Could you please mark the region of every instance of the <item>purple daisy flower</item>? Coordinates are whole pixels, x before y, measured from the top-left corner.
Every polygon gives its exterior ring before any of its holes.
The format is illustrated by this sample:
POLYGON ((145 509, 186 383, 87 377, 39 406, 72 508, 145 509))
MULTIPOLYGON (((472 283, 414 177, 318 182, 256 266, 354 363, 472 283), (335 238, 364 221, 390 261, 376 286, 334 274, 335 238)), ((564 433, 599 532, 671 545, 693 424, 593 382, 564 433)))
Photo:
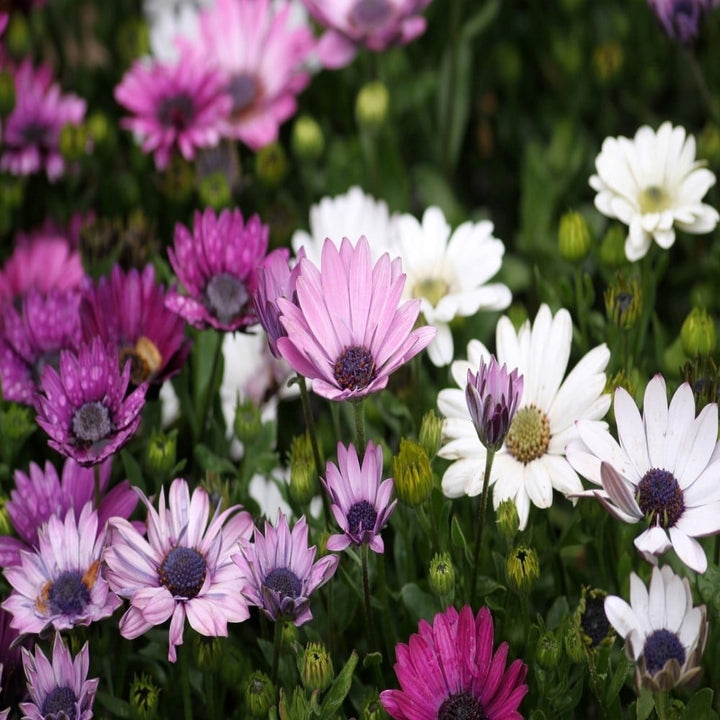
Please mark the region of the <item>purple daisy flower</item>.
POLYGON ((28 683, 28 689, 32 702, 19 703, 25 719, 30 720, 46 720, 64 718, 75 720, 90 720, 93 715, 92 709, 99 682, 99 678, 87 679, 89 667, 89 647, 87 641, 74 659, 62 640, 60 634, 56 633, 53 644, 52 662, 50 662, 40 648, 36 646, 34 655, 23 648, 23 662, 28 683))
POLYGON ((131 363, 126 363, 122 373, 119 367, 118 355, 114 348, 105 346, 101 339, 96 337, 91 344, 81 346, 77 354, 67 350, 61 351, 59 372, 46 365, 36 402, 37 422, 49 435, 49 445, 64 455, 74 458, 80 465, 87 466, 97 464, 119 450, 132 437, 140 422, 140 412, 144 406, 147 384, 143 383, 126 397, 131 371, 131 363))
POLYGON ((713 4, 710 0, 648 0, 648 3, 668 37, 685 45, 689 45, 698 37, 701 24, 707 14, 712 10, 713 4))
POLYGON ((84 291, 80 309, 83 337, 88 343, 96 336, 119 347, 120 361, 123 365, 127 359, 131 359, 131 383, 136 386, 146 381, 157 386, 179 371, 187 358, 192 343, 185 338, 185 321, 174 312, 165 307, 166 292, 164 286, 155 281, 155 269, 150 263, 141 272, 134 268, 125 273, 117 263, 113 268, 109 278, 104 276, 95 283, 88 283, 84 291))
POLYGON ((327 542, 328 551, 342 551, 352 543, 357 545, 366 544, 376 553, 384 553, 384 545, 380 532, 396 507, 397 499, 390 503, 390 498, 393 488, 393 478, 382 480, 383 462, 382 447, 369 440, 361 467, 355 446, 351 445, 347 448, 339 442, 337 446, 338 465, 327 462, 326 477, 321 480, 331 499, 331 511, 344 534, 331 535, 327 542))
POLYGON ((170 619, 168 661, 175 662, 177 658, 176 646, 183 644, 183 631, 186 617, 194 631, 206 636, 228 636, 227 622, 243 622, 249 615, 247 604, 241 593, 243 577, 230 556, 238 542, 249 537, 253 527, 251 515, 236 505, 220 513, 217 508, 210 519, 211 500, 204 488, 196 488, 191 497, 187 481, 177 478, 170 486, 168 508, 163 488, 160 493, 158 511, 154 509, 145 495, 138 491, 148 510, 147 527, 147 541, 126 519, 114 518, 109 521, 111 536, 104 558, 108 568, 108 582, 118 595, 129 599, 130 606, 119 623, 122 637, 133 639, 170 619))
POLYGON ((98 517, 90 502, 83 507, 77 522, 73 510, 67 511, 64 520, 53 514, 39 531, 37 552, 21 551, 21 565, 4 568, 4 573, 13 590, 9 598, 1 606, 13 614, 12 626, 22 633, 41 633, 52 624, 58 630, 68 629, 78 625, 86 625, 111 615, 121 603, 121 599, 111 593, 102 573, 101 557, 105 540, 105 529, 98 526, 98 517))
POLYGON ((405 281, 399 257, 391 261, 387 252, 372 267, 369 244, 363 235, 355 246, 345 237, 339 249, 328 238, 323 245, 320 270, 307 259, 300 260, 300 273, 296 283, 297 303, 281 297, 276 300, 282 312, 281 321, 288 335, 277 339, 277 348, 297 373, 313 380, 312 387, 317 394, 332 400, 357 399, 385 388, 392 373, 425 348, 437 333, 435 327, 423 326, 413 329, 420 311, 420 299, 408 300, 398 307, 405 281))
POLYGON ((156 167, 161 170, 167 167, 173 152, 178 149, 186 160, 194 160, 196 148, 216 146, 220 140, 219 123, 231 110, 232 100, 224 91, 224 79, 219 72, 184 55, 175 63, 136 61, 115 89, 115 100, 135 115, 121 121, 122 126, 136 133, 142 140, 142 150, 146 153, 153 152, 156 167))
POLYGON ((166 305, 196 327, 203 329, 210 327, 225 331, 239 330, 258 322, 251 298, 257 283, 256 269, 266 255, 268 243, 268 226, 261 223, 260 218, 253 214, 246 223, 240 210, 223 210, 218 217, 210 207, 202 213, 195 212, 192 234, 184 225, 178 223, 175 228, 174 247, 167 250, 172 268, 189 295, 183 295, 171 290, 166 297, 166 305))
POLYGON ((517 709, 528 688, 524 683, 527 667, 522 661, 516 660, 506 669, 508 643, 504 643, 493 653, 493 619, 488 607, 482 607, 475 617, 470 606, 466 605, 459 612, 452 606, 435 616, 432 625, 424 620, 420 621, 418 633, 411 636, 408 644, 401 643, 396 646, 396 662, 394 667, 401 689, 384 690, 380 695, 380 701, 387 712, 396 720, 436 720, 440 718, 483 718, 487 720, 520 720, 521 716, 517 709))
POLYGON ((284 619, 293 621, 297 627, 312 619, 310 608, 310 597, 313 592, 327 582, 337 570, 338 555, 328 555, 315 562, 316 547, 308 547, 308 527, 305 518, 301 517, 290 532, 287 517, 280 511, 276 527, 266 521, 264 535, 255 527, 253 542, 241 542, 241 553, 234 555, 233 559, 246 579, 243 593, 250 603, 260 608, 272 620, 284 619))

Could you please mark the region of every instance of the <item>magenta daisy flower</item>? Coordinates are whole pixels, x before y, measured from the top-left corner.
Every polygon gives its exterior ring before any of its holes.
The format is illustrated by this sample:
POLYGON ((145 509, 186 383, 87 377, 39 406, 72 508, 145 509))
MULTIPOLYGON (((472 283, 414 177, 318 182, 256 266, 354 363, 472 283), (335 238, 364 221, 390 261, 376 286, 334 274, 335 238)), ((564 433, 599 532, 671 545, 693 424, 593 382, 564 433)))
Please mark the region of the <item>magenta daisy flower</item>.
POLYGON ((215 146, 220 140, 219 121, 230 111, 232 100, 224 91, 222 75, 187 56, 183 56, 175 63, 169 63, 136 61, 115 89, 115 100, 135 115, 121 121, 122 126, 136 133, 142 141, 142 151, 154 154, 156 167, 162 170, 167 166, 173 152, 178 149, 186 160, 194 160, 196 148, 215 146))
POLYGON ((23 661, 31 702, 19 703, 25 719, 30 720, 48 720, 52 718, 66 718, 76 720, 90 720, 93 716, 92 709, 99 682, 99 678, 87 679, 89 667, 89 647, 87 642, 74 659, 58 633, 56 633, 53 644, 52 661, 48 660, 41 648, 36 647, 33 655, 23 648, 23 661))
POLYGON ((15 175, 24 176, 45 170, 50 181, 57 180, 65 171, 65 162, 59 150, 60 130, 67 124, 78 125, 83 122, 86 108, 86 102, 73 94, 62 95, 59 85, 54 83, 51 68, 45 64, 35 68, 31 61, 27 59, 20 64, 15 74, 15 106, 3 127, 3 151, 0 157, 0 168, 15 175))
POLYGON ((105 539, 105 529, 98 526, 98 515, 87 502, 76 521, 75 512, 70 509, 63 519, 53 514, 38 533, 38 548, 35 552, 21 551, 21 565, 6 567, 4 573, 13 590, 2 607, 13 614, 12 626, 22 633, 41 633, 51 625, 59 630, 68 629, 78 625, 86 625, 111 615, 122 602, 110 590, 101 569, 101 557, 105 539))
POLYGON ((49 365, 45 368, 36 401, 37 423, 49 434, 49 445, 64 455, 71 457, 83 466, 94 465, 112 455, 130 439, 139 425, 147 387, 144 382, 126 397, 132 364, 126 363, 121 373, 117 353, 113 346, 107 348, 100 338, 95 338, 90 345, 82 345, 77 354, 68 350, 61 351, 59 372, 49 365))
POLYGON ((252 215, 246 223, 240 210, 224 210, 218 215, 208 207, 203 213, 195 212, 192 234, 184 225, 178 223, 175 228, 174 247, 167 249, 170 262, 180 282, 189 294, 184 296, 171 289, 166 298, 166 305, 193 326, 203 329, 210 327, 225 331, 236 331, 258 322, 251 298, 257 283, 256 269, 266 254, 268 242, 268 227, 262 223, 257 215, 252 215))
POLYGON ((147 525, 147 541, 126 519, 114 518, 109 521, 111 536, 104 558, 108 568, 108 582, 117 594, 130 600, 130 606, 120 621, 120 631, 123 637, 132 639, 144 634, 152 627, 170 620, 168 661, 175 662, 177 658, 176 646, 183 644, 183 631, 186 617, 194 631, 206 636, 228 636, 227 622, 243 622, 249 615, 246 602, 241 593, 243 580, 239 567, 230 559, 237 543, 249 537, 253 526, 250 514, 235 505, 220 513, 217 508, 210 518, 211 500, 203 488, 196 488, 191 496, 187 482, 178 478, 170 486, 168 507, 166 503, 164 489, 160 493, 158 511, 154 509, 145 495, 138 491, 148 510, 147 525))
POLYGON ((521 716, 517 709, 528 688, 524 683, 527 667, 521 660, 514 660, 506 670, 508 643, 504 643, 493 653, 493 620, 488 608, 482 607, 474 618, 471 607, 467 604, 459 612, 452 606, 435 616, 432 625, 421 619, 417 634, 412 635, 408 644, 401 643, 396 646, 396 662, 394 666, 401 690, 384 690, 380 695, 381 704, 395 720, 449 720, 453 718, 482 718, 486 720, 519 720, 521 716))
POLYGON ((126 272, 116 263, 109 277, 102 276, 97 283, 86 286, 80 308, 83 336, 88 343, 96 336, 118 347, 121 365, 131 359, 131 383, 136 386, 146 381, 157 386, 179 371, 187 358, 191 345, 185 336, 185 323, 182 318, 165 306, 166 292, 164 286, 155 281, 154 265, 147 264, 142 272, 134 268, 126 272))
POLYGON ((347 448, 339 442, 337 446, 338 466, 328 461, 325 476, 321 480, 331 499, 331 510, 343 533, 330 536, 327 542, 328 551, 342 551, 352 543, 357 545, 366 544, 376 553, 384 553, 384 544, 380 533, 394 510, 397 500, 390 502, 394 482, 390 477, 382 481, 383 461, 382 447, 369 440, 361 466, 355 447, 351 445, 347 448))
POLYGON ((399 257, 391 261, 387 252, 372 267, 369 243, 362 236, 355 247, 344 237, 339 250, 329 238, 323 246, 320 270, 307 259, 300 260, 300 273, 296 283, 297 303, 284 298, 277 299, 287 337, 277 338, 277 348, 297 373, 313 380, 312 388, 317 394, 332 400, 357 399, 385 388, 391 374, 425 348, 435 336, 436 329, 427 325, 413 329, 420 310, 420 299, 408 300, 398 307, 405 281, 399 257))
POLYGON ((246 580, 243 592, 249 603, 258 607, 273 621, 281 619, 290 620, 298 627, 311 620, 310 599, 313 592, 327 582, 335 573, 338 563, 338 555, 328 555, 315 562, 316 547, 308 547, 308 527, 304 516, 297 520, 291 532, 286 515, 279 511, 277 527, 266 521, 264 535, 255 527, 253 542, 243 541, 240 547, 241 552, 232 556, 246 580))

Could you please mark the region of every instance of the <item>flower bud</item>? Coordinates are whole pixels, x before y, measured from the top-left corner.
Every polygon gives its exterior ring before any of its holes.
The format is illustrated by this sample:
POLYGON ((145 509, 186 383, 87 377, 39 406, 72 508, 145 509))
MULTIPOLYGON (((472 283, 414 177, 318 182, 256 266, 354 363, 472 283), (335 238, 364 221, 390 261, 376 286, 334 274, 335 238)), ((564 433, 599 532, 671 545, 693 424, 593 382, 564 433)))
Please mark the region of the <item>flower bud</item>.
POLYGON ((379 700, 379 696, 374 692, 362 705, 359 720, 385 720, 389 717, 379 700))
POLYGON ((313 691, 323 692, 331 685, 334 678, 334 672, 332 660, 323 643, 309 642, 305 649, 302 663, 301 678, 304 688, 312 692, 313 691))
POLYGON ((558 238, 560 257, 572 263, 579 263, 589 254, 592 242, 589 228, 585 218, 578 211, 568 211, 561 217, 558 238))
POLYGON ((173 155, 162 175, 160 185, 165 195, 169 198, 175 201, 180 202, 187 198, 193 190, 195 183, 194 169, 192 165, 179 155, 173 155))
POLYGON ((616 268, 626 263, 625 247, 626 233, 622 226, 616 223, 612 223, 609 227, 606 232, 600 245, 599 257, 602 264, 610 268, 616 268))
POLYGON ((141 720, 153 720, 157 715, 159 697, 161 689, 155 685, 149 675, 142 674, 141 676, 134 676, 130 689, 130 704, 141 720))
POLYGON ((173 430, 167 434, 161 431, 155 430, 152 433, 146 446, 146 462, 148 470, 152 473, 162 476, 167 477, 176 465, 177 451, 177 430, 173 430))
POLYGON ((572 662, 577 663, 584 662, 587 658, 586 649, 576 625, 571 623, 567 629, 564 638, 565 651, 572 662))
POLYGON ((14 108, 16 103, 15 82, 13 74, 5 68, 0 73, 0 117, 6 117, 10 115, 14 108))
POLYGON ((360 128, 368 130, 377 130, 383 125, 388 115, 390 96, 387 88, 381 81, 372 81, 365 84, 359 91, 356 99, 355 112, 357 122, 360 128))
POLYGON ((396 494, 403 503, 412 506, 419 505, 429 498, 433 488, 434 482, 433 474, 428 456, 422 446, 407 438, 401 438, 398 455, 393 458, 393 468, 394 486, 396 494))
POLYGON ((429 583, 431 588, 441 599, 451 603, 454 595, 455 585, 455 571, 449 553, 444 552, 435 554, 430 563, 429 570, 429 583))
POLYGON ((498 530, 501 534, 508 542, 512 541, 519 529, 520 523, 516 505, 511 497, 502 501, 498 507, 496 513, 498 530))
POLYGON ((429 410, 423 417, 419 434, 419 443, 426 453, 430 460, 435 457, 440 447, 442 439, 442 433, 443 419, 436 414, 433 410, 429 410))
POLYGON ((272 142, 259 150, 255 157, 255 171, 260 182, 269 187, 273 187, 279 185, 287 173, 288 167, 287 156, 283 147, 279 142, 272 142))
POLYGON ((223 658, 223 650, 222 639, 217 636, 205 636, 195 632, 192 636, 192 650, 196 665, 200 670, 207 671, 215 671, 219 668, 223 658))
POLYGON ((86 129, 89 137, 95 147, 109 144, 113 138, 113 128, 109 122, 106 114, 101 111, 97 110, 89 115, 85 122, 86 129))
POLYGON ((275 686, 269 676, 259 671, 255 671, 250 676, 245 686, 245 702, 247 710, 253 718, 266 718, 271 708, 277 704, 277 692, 275 686))
POLYGON ((3 44, 9 55, 14 58, 20 59, 29 55, 31 50, 30 33, 27 15, 20 12, 13 12, 10 16, 9 24, 5 31, 3 39, 3 44))
POLYGON ((593 63, 596 74, 603 84, 609 84, 616 78, 623 65, 624 57, 622 45, 616 41, 610 41, 599 44, 595 48, 593 54, 593 63))
POLYGON ((300 506, 307 505, 317 492, 317 473, 314 462, 311 438, 308 433, 304 434, 294 437, 291 444, 290 457, 290 482, 289 489, 292 500, 300 506))
POLYGON ((298 641, 299 633, 297 626, 291 622, 283 622, 281 637, 281 645, 283 650, 289 652, 298 641))
POLYGON ((235 436, 245 445, 252 445, 259 436, 262 431, 262 421, 260 409, 255 405, 251 399, 247 399, 238 403, 236 409, 233 427, 235 436))
POLYGON ((8 512, 6 506, 8 499, 5 495, 0 496, 0 535, 5 536, 10 536, 14 534, 14 528, 8 512))
POLYGON ((562 644, 552 631, 547 631, 539 638, 536 648, 536 658, 539 665, 543 668, 549 670, 558 666, 562 653, 562 644))
POLYGON ((605 291, 604 296, 607 319, 622 330, 629 330, 633 328, 639 318, 642 307, 642 294, 640 284, 636 276, 631 276, 628 280, 620 272, 612 283, 605 291))
POLYGON ((716 348, 716 332, 714 320, 705 309, 696 307, 692 309, 682 324, 680 334, 683 351, 687 357, 710 356, 716 348))
POLYGON ((604 603, 607 593, 600 589, 582 587, 581 598, 573 617, 573 623, 576 628, 582 642, 588 649, 593 650, 599 647, 611 644, 615 636, 615 632, 607 617, 604 607, 604 603))
POLYGON ((539 562, 536 551, 532 547, 526 546, 518 546, 511 552, 506 561, 506 570, 509 583, 519 592, 527 592, 539 577, 540 573, 539 562))
POLYGON ((301 160, 315 161, 322 155, 324 148, 324 138, 322 129, 317 121, 312 117, 308 115, 300 115, 295 121, 293 125, 291 139, 291 147, 294 155, 301 160))
POLYGON ((59 139, 59 148, 61 153, 65 159, 71 162, 75 162, 79 160, 87 153, 87 132, 84 125, 78 125, 71 123, 67 123, 61 128, 59 139))
POLYGON ((232 200, 231 190, 226 175, 222 172, 216 171, 201 178, 199 185, 199 195, 201 204, 211 207, 217 211, 229 206, 232 200))
POLYGON ((30 408, 13 403, 10 403, 0 414, 0 431, 6 440, 16 441, 21 444, 37 427, 33 419, 30 408))
POLYGON ((150 53, 150 32, 147 23, 136 17, 130 17, 120 25, 115 36, 118 51, 124 65, 129 65, 136 59, 150 53))

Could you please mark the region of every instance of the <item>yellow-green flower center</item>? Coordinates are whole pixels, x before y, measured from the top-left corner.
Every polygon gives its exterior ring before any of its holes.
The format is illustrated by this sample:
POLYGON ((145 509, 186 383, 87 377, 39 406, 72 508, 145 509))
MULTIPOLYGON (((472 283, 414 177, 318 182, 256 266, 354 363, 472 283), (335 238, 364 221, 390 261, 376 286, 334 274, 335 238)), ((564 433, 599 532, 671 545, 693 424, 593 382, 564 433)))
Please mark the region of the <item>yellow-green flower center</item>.
POLYGON ((544 455, 548 447, 550 436, 550 427, 548 418, 542 411, 533 405, 522 408, 516 413, 506 438, 506 448, 519 462, 526 464, 544 455))
POLYGON ((670 199, 667 193, 662 187, 652 185, 644 188, 640 194, 639 201, 641 213, 646 214, 662 212, 668 208, 670 204, 670 199))
POLYGON ((437 306, 441 299, 447 295, 449 290, 449 285, 443 280, 439 278, 427 277, 416 283, 413 287, 412 296, 416 298, 426 298, 433 307, 437 306))

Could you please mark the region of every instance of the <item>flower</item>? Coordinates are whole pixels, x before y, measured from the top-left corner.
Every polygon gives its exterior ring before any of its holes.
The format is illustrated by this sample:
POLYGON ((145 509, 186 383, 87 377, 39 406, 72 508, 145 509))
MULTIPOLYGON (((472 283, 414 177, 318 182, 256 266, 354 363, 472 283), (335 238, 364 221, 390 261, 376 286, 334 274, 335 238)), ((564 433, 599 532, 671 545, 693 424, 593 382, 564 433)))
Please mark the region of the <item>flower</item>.
POLYGON ((33 66, 31 60, 25 58, 15 72, 15 106, 3 126, 3 151, 0 157, 0 169, 8 171, 14 175, 25 176, 45 170, 49 181, 56 181, 65 172, 65 162, 59 148, 61 129, 67 125, 80 125, 83 121, 86 109, 85 101, 73 94, 62 94, 59 85, 53 82, 52 71, 48 65, 33 66))
MULTIPOLYGON (((548 306, 542 304, 532 325, 527 320, 517 332, 506 315, 499 320, 496 330, 497 360, 522 373, 524 385, 522 399, 504 443, 495 456, 490 479, 495 509, 506 498, 514 499, 522 530, 527 526, 530 502, 543 509, 552 505, 553 488, 567 495, 583 491, 580 479, 563 455, 567 443, 577 436, 575 421, 584 418, 602 428, 607 427, 601 420, 610 406, 610 396, 604 392, 606 378, 604 371, 611 355, 605 344, 597 346, 584 356, 563 381, 569 359, 572 340, 572 322, 568 311, 562 308, 553 316, 548 306)), ((446 418, 443 429, 445 443, 439 452, 440 456, 454 461, 443 474, 442 487, 446 497, 477 496, 482 490, 486 451, 478 436, 467 405, 464 390, 444 389, 438 394, 438 408, 446 418)), ((490 358, 490 352, 478 340, 471 340, 467 347, 468 361, 455 361, 451 367, 452 376, 460 388, 466 388, 468 369, 479 367, 481 360, 490 358)))
POLYGON ((394 482, 390 477, 382 481, 383 461, 382 447, 369 440, 361 466, 354 444, 346 448, 341 442, 337 444, 338 465, 328 461, 325 476, 321 480, 330 497, 332 513, 343 533, 329 536, 326 549, 333 551, 342 551, 352 543, 356 545, 367 544, 376 553, 384 553, 384 544, 380 533, 396 506, 397 500, 390 502, 394 482))
POLYGON ((196 148, 216 146, 220 140, 219 121, 230 110, 231 98, 224 93, 222 77, 219 73, 183 54, 175 63, 136 61, 116 87, 114 93, 116 101, 132 113, 134 117, 121 119, 121 125, 137 134, 141 140, 143 152, 153 152, 156 167, 161 170, 166 168, 174 151, 178 149, 186 160, 194 160, 196 148))
POLYGON ((211 326, 228 332, 242 329, 258 322, 250 297, 257 284, 256 270, 266 253, 268 242, 268 227, 262 223, 257 215, 252 215, 246 223, 240 210, 223 210, 218 216, 210 207, 202 213, 195 212, 192 233, 180 222, 175 226, 174 246, 168 249, 168 255, 173 269, 189 295, 182 295, 171 289, 166 298, 166 306, 185 318, 191 325, 203 329, 211 326))
POLYGON ((577 495, 596 497, 615 518, 631 524, 646 519, 648 526, 635 540, 636 547, 646 557, 661 555, 673 547, 681 561, 697 572, 704 573, 707 567, 705 552, 695 538, 720 533, 720 493, 717 488, 720 477, 720 460, 717 456, 718 412, 716 403, 707 404, 696 418, 694 397, 689 383, 684 383, 678 388, 668 408, 665 379, 657 374, 646 386, 642 419, 631 395, 620 386, 614 393, 614 407, 619 443, 606 430, 582 421, 577 423, 579 440, 567 446, 567 457, 572 466, 582 475, 603 488, 584 491, 577 495))
POLYGON ((288 335, 277 339, 277 348, 296 372, 313 380, 312 387, 317 394, 332 400, 357 399, 384 389, 391 374, 430 344, 436 329, 426 326, 413 329, 420 307, 420 300, 409 300, 398 307, 405 280, 399 259, 391 260, 386 252, 373 267, 370 261, 370 248, 366 239, 361 236, 355 248, 346 237, 339 249, 328 239, 323 246, 320 270, 306 259, 300 260, 301 270, 296 284, 297 304, 283 298, 276 300, 282 313, 281 321, 288 335))
POLYGON ((500 269, 504 252, 504 243, 492 236, 493 226, 488 220, 475 223, 469 221, 461 224, 452 234, 441 209, 430 207, 425 210, 421 223, 412 215, 404 214, 395 219, 395 248, 402 259, 407 278, 404 296, 421 298, 421 312, 426 322, 437 328, 437 335, 428 348, 428 356, 435 366, 449 365, 453 358, 453 339, 449 324, 455 318, 475 315, 479 310, 503 310, 511 304, 511 291, 503 283, 487 283, 500 269))
POLYGON ((51 625, 58 630, 69 629, 77 625, 86 625, 111 615, 122 601, 110 591, 101 568, 101 556, 105 540, 105 528, 98 525, 98 516, 90 503, 85 503, 77 519, 74 510, 68 510, 63 519, 53 514, 38 532, 38 551, 21 551, 21 564, 5 568, 4 573, 13 590, 9 597, 3 604, 3 608, 14 615, 11 625, 23 633, 41 633, 51 625))
POLYGON ((694 608, 688 579, 677 576, 669 566, 656 567, 652 571, 648 589, 634 572, 630 576, 630 605, 618 596, 608 596, 605 600, 605 612, 612 626, 626 641, 625 649, 628 657, 636 662, 636 684, 638 688, 647 688, 656 693, 689 683, 701 673, 699 662, 705 647, 708 629, 705 604, 694 608))
POLYGON ((403 45, 412 41, 425 31, 426 21, 420 14, 432 0, 302 0, 305 6, 318 23, 328 28, 318 43, 318 53, 323 65, 333 69, 343 67, 352 61, 359 45, 375 52, 380 52, 392 45, 403 45))
POLYGON ((311 620, 310 597, 314 591, 327 582, 337 570, 338 556, 329 554, 314 562, 316 547, 308 547, 308 527, 304 516, 299 519, 290 532, 287 517, 279 511, 276 527, 266 521, 264 536, 256 526, 252 542, 241 541, 239 553, 232 556, 246 581, 242 592, 249 603, 258 607, 272 620, 287 619, 299 626, 311 620))
POLYGON ((126 397, 132 364, 126 363, 121 373, 118 364, 118 355, 113 346, 107 347, 97 336, 90 345, 82 345, 77 353, 67 350, 61 351, 59 372, 49 365, 45 368, 36 401, 37 423, 49 434, 49 446, 74 459, 82 466, 95 465, 119 450, 132 436, 140 423, 140 412, 144 406, 147 384, 143 383, 126 397))
POLYGON ((396 720, 443 720, 451 718, 483 718, 490 720, 520 717, 517 709, 528 689, 524 682, 528 667, 521 660, 514 660, 506 670, 508 644, 503 642, 494 653, 493 648, 493 620, 489 609, 483 606, 474 617, 470 605, 465 605, 459 612, 452 606, 434 616, 432 625, 421 619, 417 633, 411 636, 408 644, 400 643, 396 646, 395 672, 401 688, 385 690, 380 693, 380 701, 387 712, 396 720))
POLYGON ((62 640, 60 634, 56 632, 53 643, 52 661, 48 660, 40 647, 35 647, 34 655, 23 648, 23 661, 31 702, 20 702, 20 708, 27 720, 47 720, 51 718, 72 718, 76 720, 90 720, 93 716, 92 709, 100 678, 87 679, 89 664, 89 646, 87 641, 74 659, 62 640))
POLYGON ((675 242, 675 228, 694 234, 712 232, 720 217, 715 209, 700 201, 716 180, 714 174, 695 159, 695 138, 687 135, 683 126, 673 127, 670 122, 664 122, 655 133, 649 126, 642 126, 631 140, 625 137, 606 138, 595 162, 597 173, 590 178, 590 186, 597 191, 594 204, 600 212, 611 218, 616 218, 630 227, 625 244, 625 253, 628 260, 635 261, 646 255, 653 239, 663 249, 669 249, 675 242))
POLYGON ((170 620, 168 660, 175 663, 177 656, 176 646, 183 644, 183 631, 186 618, 194 630, 204 636, 228 636, 227 622, 243 622, 250 615, 241 592, 242 576, 230 556, 239 540, 249 537, 252 527, 251 516, 237 505, 220 512, 217 507, 210 519, 210 498, 203 488, 197 487, 191 495, 186 480, 177 477, 171 484, 166 507, 164 488, 160 492, 158 511, 153 508, 148 498, 139 490, 140 497, 147 507, 147 540, 124 518, 113 518, 109 521, 110 541, 104 555, 108 570, 108 581, 115 593, 130 600, 130 606, 120 621, 120 631, 123 638, 132 639, 144 634, 153 626, 170 620))
POLYGON ((685 45, 691 44, 698 36, 700 25, 706 14, 710 12, 713 5, 712 0, 648 0, 648 3, 668 37, 685 45))

